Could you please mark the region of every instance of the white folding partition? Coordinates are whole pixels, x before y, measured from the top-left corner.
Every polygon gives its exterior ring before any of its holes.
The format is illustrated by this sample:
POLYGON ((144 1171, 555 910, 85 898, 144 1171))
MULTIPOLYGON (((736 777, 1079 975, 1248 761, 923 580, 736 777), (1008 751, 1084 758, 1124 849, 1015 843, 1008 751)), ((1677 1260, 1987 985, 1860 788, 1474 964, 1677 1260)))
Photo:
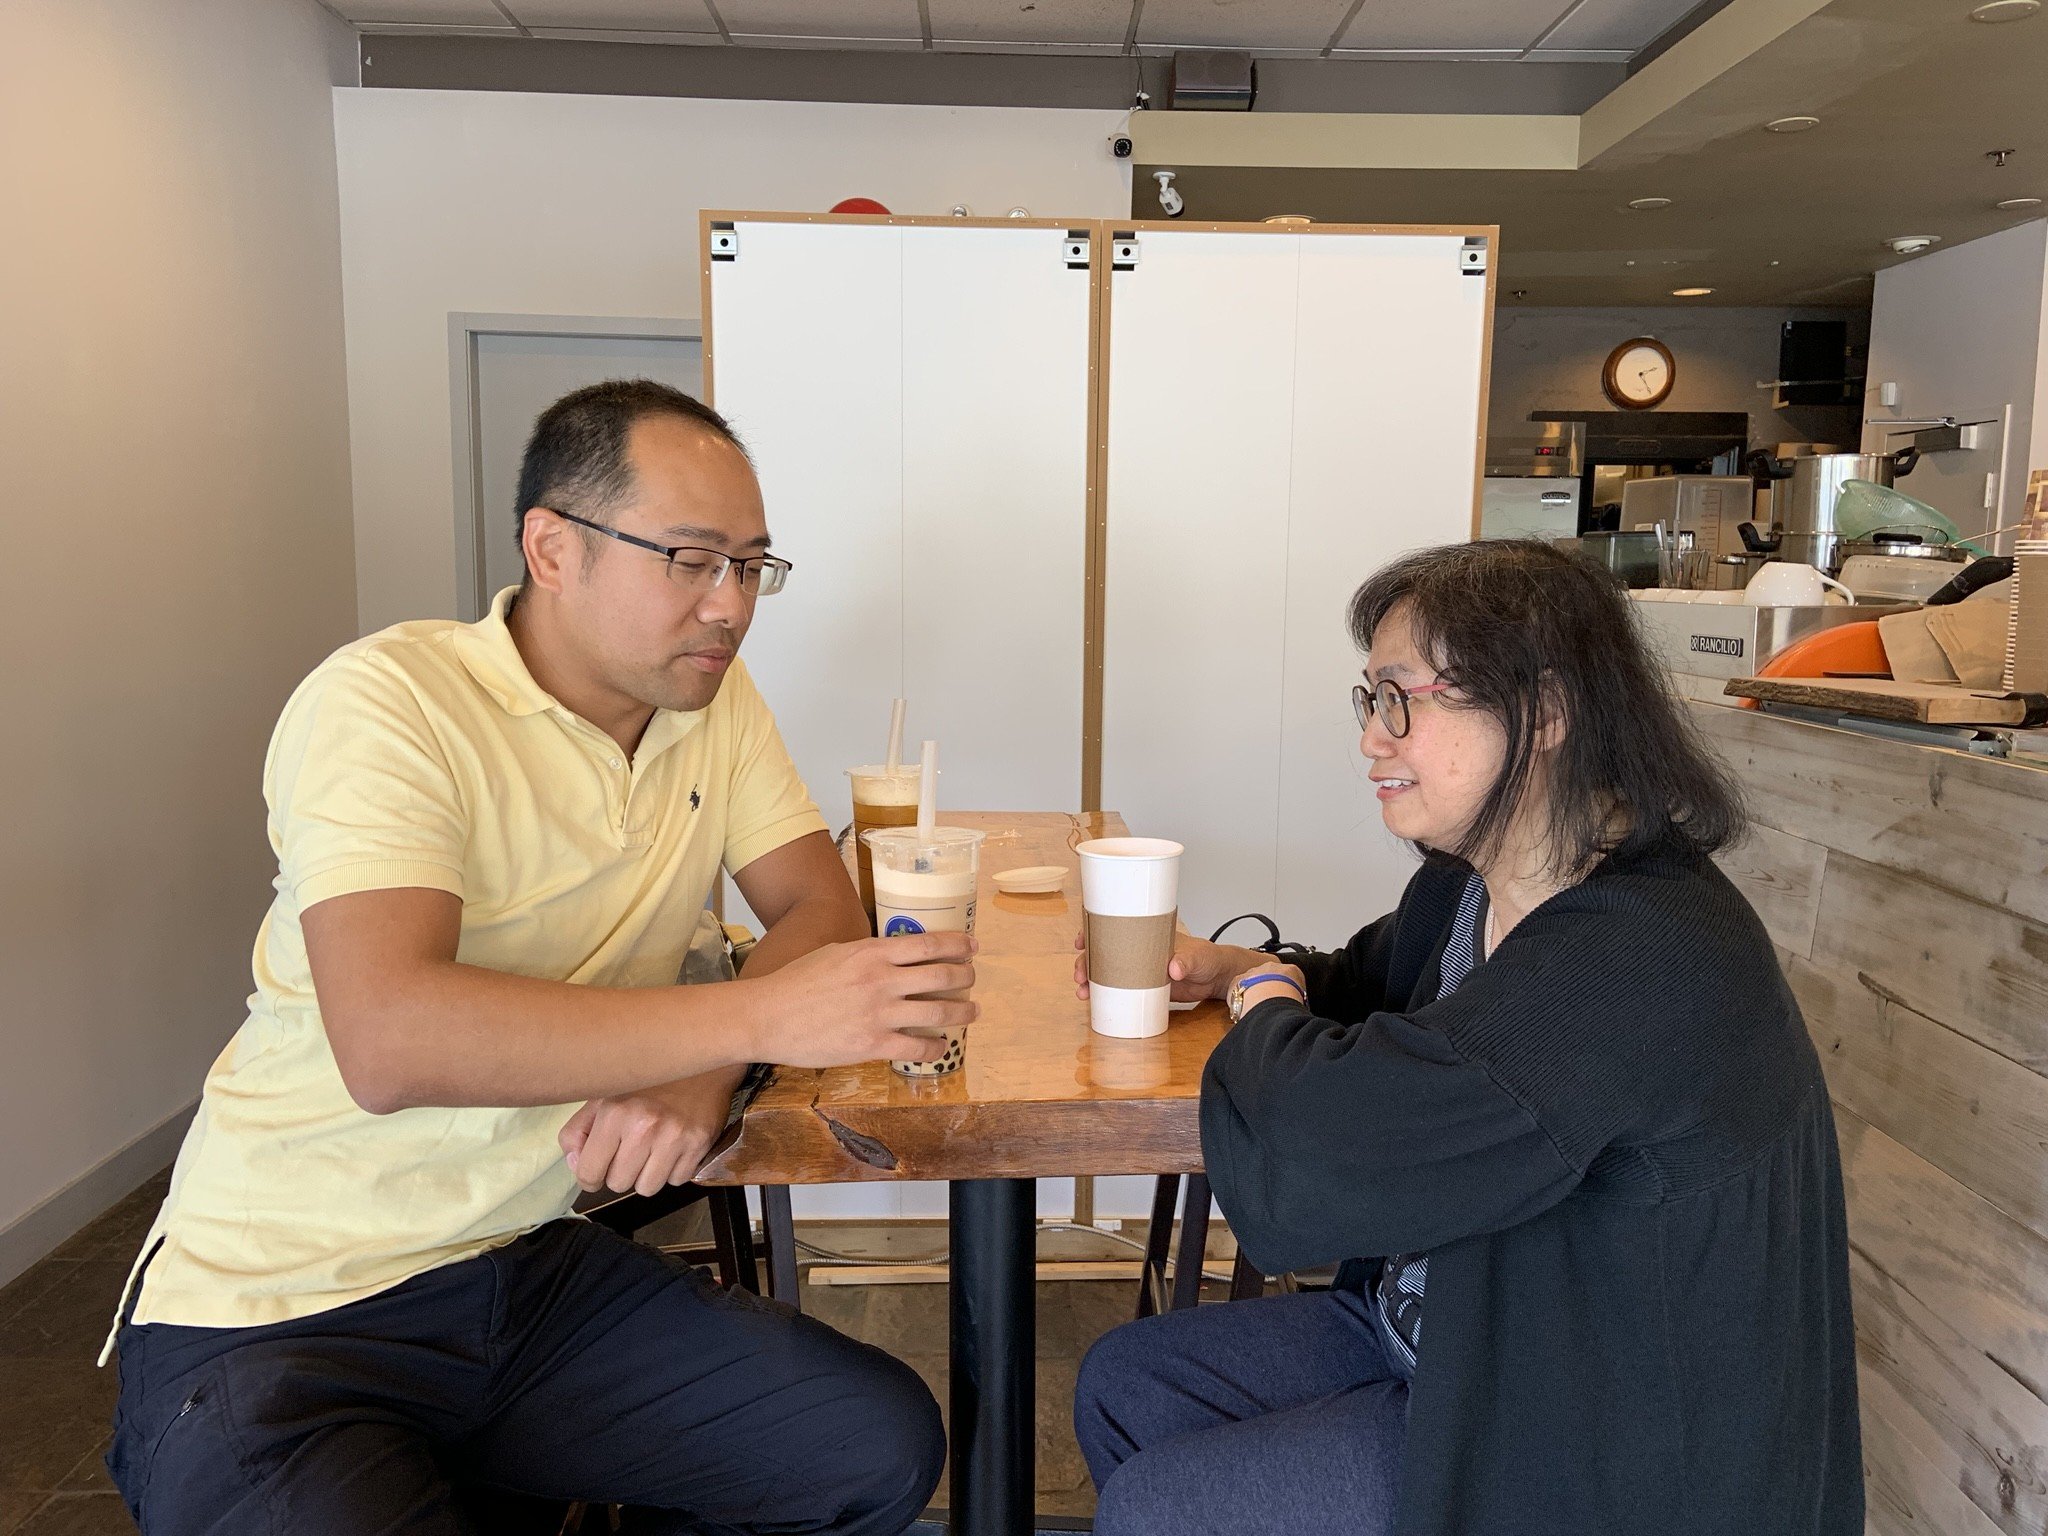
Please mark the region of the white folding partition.
POLYGON ((1344 628, 1346 601, 1361 580, 1403 550, 1472 538, 1488 320, 1487 280, 1461 234, 1231 232, 1142 228, 1136 264, 1111 276, 1102 798, 1141 832, 1183 840, 1182 919, 1199 932, 1247 909, 1272 914, 1288 937, 1328 947, 1393 906, 1414 862, 1383 829, 1366 777, 1348 693, 1361 668, 1344 628))
MULTIPOLYGON (((1091 274, 1066 265, 1064 228, 733 219, 734 254, 708 264, 706 363, 711 396, 755 454, 776 551, 796 563, 788 589, 760 606, 742 654, 775 714, 799 769, 835 831, 851 818, 845 767, 881 758, 893 696, 908 698, 910 752, 923 737, 941 742, 941 803, 964 809, 1079 809, 1089 479, 1091 274)), ((799 1191, 800 1215, 944 1214, 944 1187, 888 1184, 799 1191)))
MULTIPOLYGON (((1089 299, 1102 274, 1071 266, 1063 227, 733 217, 729 258, 707 264, 706 370, 713 398, 755 452, 777 550, 797 564, 789 590, 761 607, 744 652, 807 781, 835 828, 850 817, 843 768, 880 755, 892 695, 910 698, 910 737, 942 742, 942 802, 964 809, 1081 809, 1090 432, 1104 428, 1101 557, 1102 738, 1099 805, 1122 812, 1135 831, 1185 842, 1181 914, 1198 932, 1246 909, 1271 913, 1290 937, 1330 946, 1393 905, 1413 861, 1380 827, 1348 698, 1361 664, 1344 630, 1345 601, 1363 578, 1402 550, 1473 537, 1489 308, 1485 238, 1460 232, 1346 232, 1137 226, 1135 261, 1112 272, 1098 313, 1089 299), (1106 385, 1089 376, 1100 326, 1108 333, 1106 385)), ((943 1214, 939 1186, 884 1184, 799 1192, 808 1215, 943 1214)), ((1141 1181, 1106 1181, 1103 1209, 1145 1209, 1141 1181)), ((1060 1209, 1065 1180, 1042 1203, 1060 1209)))

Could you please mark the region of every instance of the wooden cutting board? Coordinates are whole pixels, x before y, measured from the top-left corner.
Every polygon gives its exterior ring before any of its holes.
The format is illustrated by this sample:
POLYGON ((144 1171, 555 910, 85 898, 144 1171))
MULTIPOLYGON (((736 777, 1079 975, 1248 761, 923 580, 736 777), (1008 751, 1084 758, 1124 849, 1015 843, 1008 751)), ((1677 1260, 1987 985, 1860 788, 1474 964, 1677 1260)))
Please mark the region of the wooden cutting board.
POLYGON ((2028 697, 1967 689, 1956 683, 1951 685, 1837 678, 1773 678, 1733 678, 1724 689, 1729 695, 1892 720, 1933 724, 1998 726, 2023 724, 2028 714, 2028 697))

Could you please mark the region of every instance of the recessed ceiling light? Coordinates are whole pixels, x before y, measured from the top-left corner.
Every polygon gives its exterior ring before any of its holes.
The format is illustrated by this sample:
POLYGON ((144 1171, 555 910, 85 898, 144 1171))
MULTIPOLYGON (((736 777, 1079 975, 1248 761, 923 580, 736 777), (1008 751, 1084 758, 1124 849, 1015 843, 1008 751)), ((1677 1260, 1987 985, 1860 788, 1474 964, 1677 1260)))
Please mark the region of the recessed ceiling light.
POLYGON ((1629 209, 1637 211, 1648 211, 1665 208, 1671 205, 1672 200, 1664 197, 1643 197, 1631 200, 1627 205, 1629 209))
POLYGON ((2041 0, 1987 0, 1970 11, 1969 20, 1982 23, 1993 23, 2017 21, 2033 17, 2041 8, 2041 0))
POLYGON ((1791 134, 1804 132, 1818 126, 1820 121, 1817 117, 1802 115, 1794 115, 1773 120, 1764 124, 1766 131, 1779 134, 1791 134))
POLYGON ((2013 211, 2041 206, 2044 199, 2037 197, 2016 197, 1999 201, 1994 206, 1997 211, 2013 211))
POLYGON ((1939 243, 1941 237, 1934 235, 1911 235, 1891 238, 1882 243, 1897 255, 1913 255, 1924 251, 1939 243))
POLYGON ((1715 290, 1710 287, 1686 287, 1672 290, 1672 296, 1681 298, 1700 297, 1711 295, 1715 290))

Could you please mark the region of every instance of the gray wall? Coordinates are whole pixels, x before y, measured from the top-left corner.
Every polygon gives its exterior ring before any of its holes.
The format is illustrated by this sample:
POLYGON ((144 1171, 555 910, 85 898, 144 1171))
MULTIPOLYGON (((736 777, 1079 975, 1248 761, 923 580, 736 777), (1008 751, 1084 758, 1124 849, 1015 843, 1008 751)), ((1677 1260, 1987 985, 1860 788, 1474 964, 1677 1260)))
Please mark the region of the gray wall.
MULTIPOLYGON (((1877 275, 1873 314, 1869 406, 1870 417, 1954 415, 1964 420, 2000 419, 2009 406, 2012 424, 1997 524, 2020 519, 2029 468, 2048 468, 2048 414, 2041 399, 2048 382, 2048 221, 2038 220, 1886 269, 1877 275), (1900 386, 1897 410, 1882 407, 1878 390, 1887 381, 1900 386)), ((1966 532, 1986 527, 1982 475, 1996 464, 1989 454, 1945 456, 1905 487, 1948 513, 1966 532)), ((1873 428, 1869 447, 1880 447, 1881 432, 1873 428)))
POLYGON ((1847 319, 1853 345, 1867 341, 1869 318, 1865 311, 1725 307, 1555 308, 1502 304, 1496 314, 1489 430, 1496 434, 1524 429, 1532 409, 1615 411, 1599 384, 1605 360, 1616 344, 1635 336, 1653 336, 1672 349, 1677 366, 1673 392, 1658 410, 1677 412, 1744 412, 1749 414, 1752 445, 1823 440, 1854 448, 1858 432, 1854 407, 1770 409, 1771 391, 1755 389, 1756 381, 1776 379, 1780 326, 1787 319, 1847 319))
POLYGON ((311 0, 10 0, 0 8, 0 347, 0 463, 5 463, 9 578, 0 614, 0 711, 9 745, 0 762, 0 1118, 0 1282, 163 1162, 210 1061, 244 1016, 250 947, 273 877, 258 786, 267 734, 289 689, 327 651, 353 634, 355 618, 332 86, 354 78, 354 36, 311 0))
POLYGON ((700 209, 823 211, 845 196, 872 196, 897 213, 943 215, 957 202, 988 216, 1020 204, 1039 217, 1116 218, 1129 210, 1129 162, 1111 159, 1106 141, 1123 116, 1116 111, 780 102, 369 88, 336 92, 361 628, 457 611, 447 324, 451 312, 697 320, 701 304, 700 209))

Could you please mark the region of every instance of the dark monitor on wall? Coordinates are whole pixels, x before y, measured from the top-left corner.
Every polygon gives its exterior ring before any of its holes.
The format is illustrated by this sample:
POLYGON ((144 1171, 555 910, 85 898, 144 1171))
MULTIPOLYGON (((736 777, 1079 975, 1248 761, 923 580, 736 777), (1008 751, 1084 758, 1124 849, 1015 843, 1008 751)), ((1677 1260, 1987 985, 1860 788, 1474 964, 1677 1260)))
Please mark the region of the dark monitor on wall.
POLYGON ((1848 328, 1844 321, 1791 320, 1782 324, 1775 406, 1840 405, 1851 399, 1849 388, 1848 328))

